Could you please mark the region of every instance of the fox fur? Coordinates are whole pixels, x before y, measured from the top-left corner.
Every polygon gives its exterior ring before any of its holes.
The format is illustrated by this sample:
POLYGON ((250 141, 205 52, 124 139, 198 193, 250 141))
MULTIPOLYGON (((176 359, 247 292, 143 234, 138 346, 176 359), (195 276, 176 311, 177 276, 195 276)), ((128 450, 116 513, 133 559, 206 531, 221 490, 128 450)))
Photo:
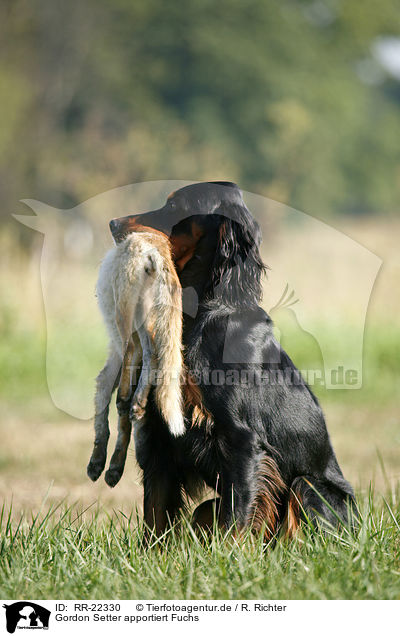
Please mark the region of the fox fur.
POLYGON ((98 478, 104 468, 109 434, 108 419, 108 410, 113 390, 118 386, 117 406, 119 413, 119 433, 115 452, 105 479, 112 486, 119 481, 123 471, 132 423, 139 423, 143 417, 152 380, 156 385, 154 391, 155 401, 170 432, 176 437, 185 431, 181 385, 183 380, 182 333, 182 291, 172 258, 168 237, 150 228, 140 228, 128 236, 107 253, 100 267, 97 288, 98 301, 108 332, 110 344, 107 362, 97 378, 97 387, 95 399, 95 443, 92 456, 88 466, 88 475, 94 480, 98 478), (132 380, 132 371, 141 365, 141 372, 136 388, 132 380))

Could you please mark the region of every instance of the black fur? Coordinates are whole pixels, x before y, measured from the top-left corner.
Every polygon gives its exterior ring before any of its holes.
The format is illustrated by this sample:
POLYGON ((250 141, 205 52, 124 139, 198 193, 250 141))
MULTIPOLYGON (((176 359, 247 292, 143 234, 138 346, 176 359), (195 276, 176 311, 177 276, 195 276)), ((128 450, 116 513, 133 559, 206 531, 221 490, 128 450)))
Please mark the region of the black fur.
MULTIPOLYGON (((192 494, 202 482, 215 489, 221 497, 219 520, 226 527, 235 522, 240 528, 250 524, 254 515, 257 497, 264 497, 267 506, 272 486, 278 513, 275 526, 269 530, 275 532, 286 515, 290 499, 294 497, 309 518, 320 516, 335 524, 337 516, 347 522, 348 502, 354 502, 353 490, 343 476, 333 451, 319 403, 275 339, 270 318, 258 305, 261 295, 261 281, 264 268, 259 251, 260 229, 243 202, 241 192, 235 184, 216 182, 195 184, 176 191, 160 210, 137 216, 138 223, 151 226, 170 233, 171 239, 189 230, 192 220, 204 230, 193 256, 180 273, 182 288, 193 287, 200 299, 196 315, 184 315, 185 363, 200 386, 205 408, 212 414, 213 425, 191 426, 189 408, 187 433, 181 438, 173 438, 164 426, 153 400, 149 401, 145 425, 141 428, 136 450, 144 481, 144 515, 147 523, 160 534, 183 506, 185 493, 192 494), (213 370, 239 376, 245 370, 248 382, 213 382, 211 377, 213 370), (266 459, 275 465, 277 471, 260 482, 260 471, 266 459), (271 482, 278 481, 280 476, 283 486, 271 482)), ((117 233, 118 223, 110 228, 117 233)))

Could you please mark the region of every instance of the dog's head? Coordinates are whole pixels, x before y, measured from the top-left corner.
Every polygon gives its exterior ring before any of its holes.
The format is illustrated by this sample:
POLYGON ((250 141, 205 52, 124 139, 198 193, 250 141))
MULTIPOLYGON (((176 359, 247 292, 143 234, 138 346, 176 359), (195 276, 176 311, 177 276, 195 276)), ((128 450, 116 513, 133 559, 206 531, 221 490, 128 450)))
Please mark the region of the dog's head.
POLYGON ((235 305, 252 305, 258 302, 261 295, 261 277, 264 267, 259 252, 261 237, 259 225, 250 214, 243 200, 242 193, 236 184, 228 182, 203 182, 184 187, 170 194, 164 206, 159 209, 143 214, 134 214, 111 220, 110 229, 115 241, 120 242, 128 234, 136 230, 138 226, 151 227, 166 234, 170 239, 173 257, 183 286, 193 285, 201 298, 223 297, 225 301, 235 305))

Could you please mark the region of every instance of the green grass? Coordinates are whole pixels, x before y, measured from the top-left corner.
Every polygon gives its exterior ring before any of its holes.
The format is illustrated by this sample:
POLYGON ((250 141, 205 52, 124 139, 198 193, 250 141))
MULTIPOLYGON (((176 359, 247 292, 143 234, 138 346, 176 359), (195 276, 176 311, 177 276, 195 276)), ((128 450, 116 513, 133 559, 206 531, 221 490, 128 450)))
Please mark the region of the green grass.
POLYGON ((61 505, 28 521, 23 518, 16 525, 4 509, 1 519, 0 554, 0 597, 6 598, 180 599, 400 599, 400 505, 398 494, 392 493, 390 501, 370 495, 360 501, 362 523, 355 536, 344 527, 338 530, 333 529, 324 535, 315 533, 307 527, 290 543, 279 537, 275 547, 263 545, 262 541, 249 535, 240 540, 215 532, 208 543, 196 537, 185 518, 179 529, 171 528, 162 542, 155 539, 149 549, 143 547, 141 526, 135 516, 128 518, 119 512, 108 518, 80 513, 75 506, 60 512, 61 505))

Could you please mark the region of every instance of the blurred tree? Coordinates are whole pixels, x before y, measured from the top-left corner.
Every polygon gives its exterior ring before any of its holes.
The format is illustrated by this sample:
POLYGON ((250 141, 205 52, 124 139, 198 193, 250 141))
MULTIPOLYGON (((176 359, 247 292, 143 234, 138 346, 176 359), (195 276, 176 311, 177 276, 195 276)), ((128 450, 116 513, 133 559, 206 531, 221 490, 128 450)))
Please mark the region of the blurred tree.
POLYGON ((374 42, 387 36, 400 38, 400 0, 297 0, 221 0, 217 3, 206 0, 173 0, 167 5, 161 0, 70 0, 69 4, 58 0, 3 0, 0 9, 1 38, 0 84, 2 112, 0 131, 0 176, 3 219, 16 210, 19 198, 34 197, 65 208, 111 187, 149 179, 236 179, 244 189, 255 191, 322 217, 334 213, 389 213, 397 210, 400 192, 400 94, 399 81, 388 73, 374 52, 374 42))

